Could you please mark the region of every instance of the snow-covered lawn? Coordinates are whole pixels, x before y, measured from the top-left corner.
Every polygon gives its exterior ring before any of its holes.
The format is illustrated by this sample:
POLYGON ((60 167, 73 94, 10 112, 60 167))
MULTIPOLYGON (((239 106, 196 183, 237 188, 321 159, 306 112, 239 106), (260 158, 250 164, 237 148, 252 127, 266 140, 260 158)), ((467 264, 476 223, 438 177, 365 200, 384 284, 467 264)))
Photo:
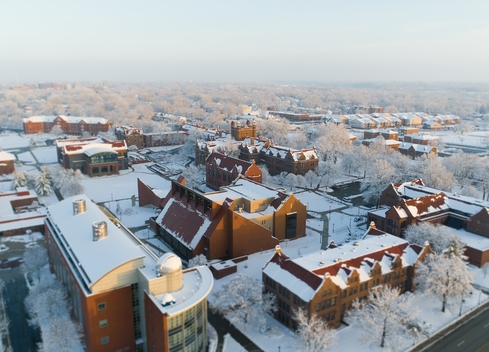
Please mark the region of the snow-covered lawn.
POLYGON ((16 148, 28 147, 30 142, 30 137, 28 138, 25 136, 20 136, 16 133, 11 132, 7 132, 0 135, 0 147, 4 150, 8 150, 16 148))
POLYGON ((333 211, 344 206, 342 203, 338 202, 332 201, 324 197, 313 192, 298 192, 294 194, 308 209, 317 212, 333 211))
POLYGON ((21 161, 25 163, 36 163, 36 162, 30 151, 18 154, 17 153, 17 158, 21 161))
POLYGON ((42 164, 46 164, 57 163, 57 154, 56 147, 52 146, 53 147, 36 148, 32 150, 32 152, 35 156, 37 158, 38 162, 42 164))

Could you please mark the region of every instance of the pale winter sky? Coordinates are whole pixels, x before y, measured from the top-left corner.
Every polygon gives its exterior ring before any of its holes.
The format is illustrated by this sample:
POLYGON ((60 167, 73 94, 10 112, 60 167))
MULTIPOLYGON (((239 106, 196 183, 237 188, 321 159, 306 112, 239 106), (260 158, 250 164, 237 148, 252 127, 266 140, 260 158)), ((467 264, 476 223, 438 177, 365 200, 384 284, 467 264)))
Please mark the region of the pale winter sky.
POLYGON ((179 80, 212 81, 313 82, 344 81, 446 81, 489 82, 489 0, 417 0, 403 1, 381 0, 250 0, 242 1, 216 0, 212 1, 196 0, 89 0, 77 1, 55 0, 0 0, 0 82, 77 81, 99 80, 120 81, 174 81, 179 80))

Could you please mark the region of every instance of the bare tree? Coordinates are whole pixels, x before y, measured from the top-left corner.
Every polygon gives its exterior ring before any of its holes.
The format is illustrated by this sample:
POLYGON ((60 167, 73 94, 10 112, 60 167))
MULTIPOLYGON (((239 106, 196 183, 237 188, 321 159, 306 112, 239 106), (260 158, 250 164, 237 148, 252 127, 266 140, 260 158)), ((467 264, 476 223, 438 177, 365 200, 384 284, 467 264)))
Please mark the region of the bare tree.
POLYGON ((354 303, 354 309, 348 314, 365 329, 365 338, 369 340, 380 341, 380 346, 385 348, 385 345, 394 343, 397 336, 411 333, 410 327, 421 325, 417 320, 419 312, 412 306, 412 296, 408 294, 400 295, 400 289, 392 287, 388 285, 382 285, 369 291, 367 299, 362 301, 356 300, 354 303))
POLYGON ((470 291, 472 287, 473 275, 468 269, 467 263, 461 258, 457 256, 447 256, 443 254, 429 254, 424 262, 418 262, 416 270, 417 274, 414 281, 417 287, 422 291, 426 293, 432 293, 439 297, 442 303, 442 312, 445 312, 446 307, 450 299, 462 296, 470 291))
POLYGON ((32 274, 35 279, 38 280, 40 279, 40 272, 45 265, 48 264, 49 260, 47 252, 45 248, 39 245, 38 245, 27 248, 24 254, 24 264, 23 262, 25 273, 32 274))
POLYGON ((328 326, 326 322, 313 313, 308 312, 302 308, 300 308, 294 313, 294 318, 298 326, 296 333, 300 342, 298 348, 300 351, 309 352, 317 352, 326 351, 337 343, 337 332, 328 326))
POLYGON ((212 293, 214 300, 210 306, 212 310, 223 315, 232 322, 244 324, 245 330, 249 322, 263 324, 265 320, 262 315, 264 313, 271 313, 276 311, 275 300, 275 295, 268 293, 264 293, 263 282, 256 277, 239 274, 227 284, 224 284, 220 290, 212 293))

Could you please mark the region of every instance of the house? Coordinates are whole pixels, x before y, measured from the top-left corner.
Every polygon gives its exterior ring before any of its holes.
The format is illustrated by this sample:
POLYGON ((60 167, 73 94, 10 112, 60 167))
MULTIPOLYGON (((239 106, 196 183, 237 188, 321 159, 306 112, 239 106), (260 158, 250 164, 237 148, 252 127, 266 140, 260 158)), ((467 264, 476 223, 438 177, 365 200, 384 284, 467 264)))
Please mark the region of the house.
POLYGON ((352 128, 365 129, 370 129, 375 127, 376 125, 371 116, 369 115, 363 114, 365 115, 353 115, 356 117, 349 120, 349 124, 352 128))
POLYGON ((13 154, 6 152, 0 150, 0 175, 10 174, 14 172, 15 170, 14 162, 16 158, 13 154))
POLYGON ((413 159, 426 155, 437 155, 437 148, 433 146, 428 145, 418 144, 403 142, 404 143, 399 142, 398 150, 401 154, 406 155, 413 159))
POLYGON ((415 265, 429 253, 429 245, 424 246, 410 245, 407 241, 380 231, 371 225, 362 240, 344 244, 340 247, 330 245, 328 249, 319 251, 294 259, 286 255, 280 246, 276 247, 275 252, 262 270, 265 289, 276 296, 278 310, 274 314, 275 318, 291 329, 295 330, 299 327, 294 319, 294 311, 301 308, 324 319, 332 327, 339 327, 346 310, 350 309, 356 299, 366 299, 369 291, 380 285, 388 285, 400 288, 401 292, 413 289, 412 281, 415 265))
POLYGON ((404 138, 404 142, 405 142, 422 145, 429 145, 431 141, 436 141, 440 138, 438 136, 434 136, 425 134, 421 134, 417 133, 418 134, 410 134, 405 136, 404 138))
POLYGON ((400 136, 403 136, 413 134, 418 134, 419 132, 419 128, 417 127, 399 127, 398 130, 400 136))
POLYGON ((115 129, 115 134, 118 140, 125 140, 128 147, 134 145, 139 149, 145 148, 144 147, 143 134, 143 130, 140 128, 135 128, 132 126, 117 126, 115 129))
POLYGON ((241 175, 246 178, 258 183, 262 183, 262 171, 256 164, 254 160, 249 162, 231 157, 218 153, 211 153, 206 161, 206 186, 214 190, 219 190, 220 187, 230 185, 235 179, 241 175))
POLYGON ((34 232, 44 232, 44 220, 46 216, 44 208, 39 202, 37 194, 33 191, 29 190, 25 187, 20 187, 12 191, 0 191, 0 236, 7 237, 18 235, 22 235, 29 231, 34 232))
POLYGON ((120 170, 125 170, 128 168, 127 147, 125 141, 108 142, 98 138, 89 138, 91 139, 69 140, 57 140, 56 145, 58 153, 58 162, 66 169, 80 170, 83 174, 87 174, 91 177, 118 174, 120 170))
POLYGON ((402 232, 410 225, 425 221, 434 224, 447 226, 457 231, 456 233, 463 241, 467 240, 467 255, 470 263, 480 267, 489 260, 489 222, 487 222, 489 207, 489 202, 449 192, 442 192, 436 189, 424 186, 420 179, 415 181, 389 185, 381 194, 379 201, 385 207, 368 212, 368 222, 374 222, 379 230, 385 231, 397 236, 402 236, 402 232))
MULTIPOLYGON (((188 260, 196 255, 203 254, 210 260, 220 258, 234 258, 273 248, 280 242, 305 236, 306 216, 306 207, 292 194, 288 194, 240 177, 230 185, 221 187, 219 192, 201 193, 185 186, 185 178, 181 177, 177 180, 172 180, 171 190, 158 206, 161 210, 158 216, 150 221, 157 235, 164 241, 181 257, 188 260)), ((149 200, 151 191, 147 188, 144 195, 149 200)), ((139 187, 144 188, 141 183, 139 187)))
MULTIPOLYGON (((275 145, 270 141, 266 141, 263 145, 259 152, 260 162, 266 165, 271 176, 277 175, 283 172, 290 173, 297 175, 304 175, 309 171, 313 171, 318 166, 319 158, 315 148, 303 149, 292 149, 288 147, 275 145)), ((240 158, 246 159, 247 148, 242 148, 241 150, 240 158)))
POLYGON ((284 118, 290 121, 298 122, 311 121, 317 121, 321 119, 323 115, 311 115, 307 113, 295 113, 279 111, 269 111, 269 115, 271 115, 274 117, 279 117, 284 118))
POLYGON ((398 140, 398 136, 399 136, 397 131, 381 129, 370 129, 364 131, 364 139, 373 139, 380 135, 385 139, 388 140, 398 140))
POLYGON ((412 127, 421 126, 422 124, 422 119, 418 114, 412 113, 395 113, 397 114, 393 114, 393 116, 400 118, 403 126, 407 126, 412 127))
MULTIPOLYGON (((397 151, 402 142, 401 142, 396 139, 382 139, 383 143, 386 146, 384 147, 389 147, 394 150, 397 151)), ((375 139, 364 139, 362 142, 362 144, 366 146, 370 146, 371 145, 377 141, 377 138, 373 138, 375 139)))
POLYGON ((96 135, 101 132, 107 132, 112 125, 110 121, 104 118, 92 117, 79 117, 59 115, 60 116, 33 116, 23 119, 24 134, 50 133, 53 128, 58 125, 63 134, 72 135, 82 135, 86 132, 92 135, 96 135))
POLYGON ((208 342, 207 329, 207 297, 213 287, 213 278, 209 269, 205 266, 182 270, 182 262, 175 254, 167 253, 159 257, 147 247, 120 222, 82 194, 49 206, 45 224, 46 242, 51 268, 65 288, 73 310, 72 315, 83 328, 85 349, 90 352, 121 351, 206 351, 208 342))

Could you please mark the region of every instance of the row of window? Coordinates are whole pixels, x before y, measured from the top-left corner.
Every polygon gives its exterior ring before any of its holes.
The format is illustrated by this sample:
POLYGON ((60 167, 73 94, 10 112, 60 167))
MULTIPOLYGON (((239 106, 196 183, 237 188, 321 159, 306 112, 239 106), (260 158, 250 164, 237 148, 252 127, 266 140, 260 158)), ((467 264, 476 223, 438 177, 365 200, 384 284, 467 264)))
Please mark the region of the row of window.
POLYGON ((288 313, 290 313, 290 305, 286 303, 279 298, 279 307, 288 313))
POLYGON ((333 298, 326 300, 316 304, 316 312, 318 312, 334 306, 336 305, 336 297, 333 297, 333 298))

